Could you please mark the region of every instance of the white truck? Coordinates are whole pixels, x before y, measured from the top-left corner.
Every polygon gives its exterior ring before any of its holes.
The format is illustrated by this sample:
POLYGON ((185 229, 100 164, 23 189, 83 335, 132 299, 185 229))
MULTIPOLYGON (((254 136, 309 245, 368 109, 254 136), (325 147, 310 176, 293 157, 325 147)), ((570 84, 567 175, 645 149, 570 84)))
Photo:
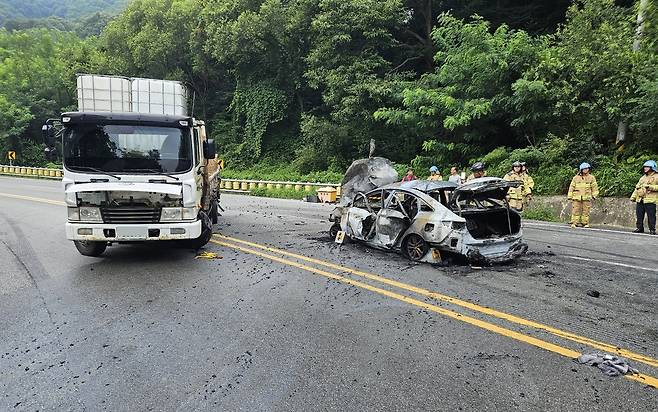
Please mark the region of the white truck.
POLYGON ((185 88, 179 82, 92 75, 78 75, 78 111, 62 113, 60 119, 49 119, 43 127, 48 153, 54 153, 60 137, 64 169, 62 181, 68 213, 66 228, 67 239, 72 240, 80 253, 86 256, 100 256, 112 243, 176 240, 191 248, 197 249, 208 243, 219 214, 219 194, 218 189, 219 169, 214 142, 207 138, 204 122, 187 115, 185 88))

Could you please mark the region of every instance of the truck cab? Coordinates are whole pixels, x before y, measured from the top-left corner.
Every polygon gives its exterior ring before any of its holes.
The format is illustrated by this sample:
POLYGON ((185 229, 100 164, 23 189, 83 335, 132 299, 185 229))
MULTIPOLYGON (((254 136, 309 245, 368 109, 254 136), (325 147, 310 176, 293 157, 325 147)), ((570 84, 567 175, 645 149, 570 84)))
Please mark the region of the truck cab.
POLYGON ((62 181, 67 207, 66 237, 73 241, 81 254, 89 256, 100 256, 111 243, 177 240, 196 250, 206 244, 212 236, 212 225, 217 222, 219 203, 218 182, 219 170, 213 141, 206 138, 205 122, 183 115, 101 111, 97 112, 64 112, 58 121, 49 121, 43 130, 52 130, 55 122, 61 138, 64 172, 62 181))

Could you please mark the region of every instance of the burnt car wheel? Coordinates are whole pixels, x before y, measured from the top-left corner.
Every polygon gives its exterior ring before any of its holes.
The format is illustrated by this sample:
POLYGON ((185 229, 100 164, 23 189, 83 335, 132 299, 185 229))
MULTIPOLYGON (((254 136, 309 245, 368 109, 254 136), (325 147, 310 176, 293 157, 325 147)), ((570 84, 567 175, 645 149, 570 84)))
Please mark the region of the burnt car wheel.
POLYGON ((103 254, 107 247, 107 242, 95 241, 87 241, 79 240, 73 242, 80 254, 84 256, 97 257, 103 254))
POLYGON ((420 261, 427 253, 429 249, 426 241, 420 236, 415 234, 410 234, 406 239, 404 243, 403 252, 410 260, 415 261, 420 261))
POLYGON ((332 240, 334 240, 341 229, 341 228, 340 224, 336 223, 329 228, 329 235, 332 240))

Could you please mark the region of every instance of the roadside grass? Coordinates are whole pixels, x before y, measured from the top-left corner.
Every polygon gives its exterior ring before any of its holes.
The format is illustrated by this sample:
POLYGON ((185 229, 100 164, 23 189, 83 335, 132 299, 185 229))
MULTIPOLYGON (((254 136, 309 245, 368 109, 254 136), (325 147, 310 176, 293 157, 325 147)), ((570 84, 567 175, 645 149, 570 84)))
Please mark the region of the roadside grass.
POLYGON ((562 222, 559 216, 555 211, 555 210, 548 206, 539 204, 540 205, 534 205, 529 207, 523 211, 523 219, 534 220, 552 222, 562 222))

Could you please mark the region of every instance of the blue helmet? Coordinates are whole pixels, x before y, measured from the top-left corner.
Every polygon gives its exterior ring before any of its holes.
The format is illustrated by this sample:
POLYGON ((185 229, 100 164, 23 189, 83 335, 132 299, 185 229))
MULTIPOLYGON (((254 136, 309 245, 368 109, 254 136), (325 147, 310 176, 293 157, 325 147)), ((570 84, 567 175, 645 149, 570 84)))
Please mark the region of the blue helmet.
POLYGON ((654 172, 658 172, 658 166, 655 160, 647 160, 643 165, 643 167, 650 167, 654 172))
POLYGON ((429 170, 431 171, 429 172, 432 172, 437 173, 439 170, 437 166, 431 166, 429 170))
POLYGON ((591 165, 589 163, 585 162, 584 162, 580 164, 579 169, 581 171, 585 169, 591 169, 591 165))

